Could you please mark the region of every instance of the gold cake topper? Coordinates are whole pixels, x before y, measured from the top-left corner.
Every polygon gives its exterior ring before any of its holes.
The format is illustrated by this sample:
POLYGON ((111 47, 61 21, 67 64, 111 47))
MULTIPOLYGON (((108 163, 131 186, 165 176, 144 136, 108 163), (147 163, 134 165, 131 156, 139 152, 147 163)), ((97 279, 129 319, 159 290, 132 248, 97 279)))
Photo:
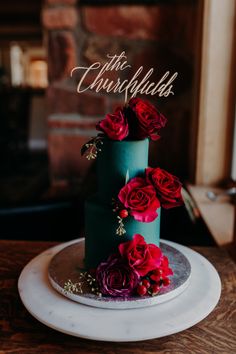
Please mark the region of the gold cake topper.
POLYGON ((110 71, 123 71, 131 67, 127 60, 127 57, 124 50, 120 55, 113 55, 107 54, 108 61, 103 64, 99 61, 94 63, 87 67, 81 66, 74 67, 71 72, 71 77, 77 71, 79 70, 84 72, 77 85, 77 92, 80 93, 90 90, 95 90, 95 92, 104 91, 108 93, 124 93, 126 102, 128 101, 128 97, 131 98, 135 97, 139 94, 150 95, 152 96, 157 95, 160 97, 167 97, 170 95, 174 95, 173 88, 173 81, 178 77, 178 72, 170 73, 170 71, 166 71, 162 76, 158 82, 152 81, 151 77, 154 71, 154 68, 150 68, 143 77, 139 77, 143 71, 143 66, 139 67, 130 80, 126 79, 122 81, 119 76, 116 81, 103 77, 103 74, 110 71), (89 86, 84 83, 87 75, 92 72, 98 74, 89 86))

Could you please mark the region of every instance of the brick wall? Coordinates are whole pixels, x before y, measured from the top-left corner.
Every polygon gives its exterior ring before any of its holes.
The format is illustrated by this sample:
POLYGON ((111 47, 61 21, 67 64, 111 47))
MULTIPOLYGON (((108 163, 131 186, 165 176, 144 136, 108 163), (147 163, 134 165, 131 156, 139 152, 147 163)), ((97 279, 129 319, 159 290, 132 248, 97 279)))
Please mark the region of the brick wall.
MULTIPOLYGON (((175 96, 164 98, 155 98, 154 103, 169 119, 169 123, 163 134, 162 140, 151 145, 151 154, 150 158, 152 166, 158 164, 184 177, 188 177, 189 167, 189 138, 193 120, 194 76, 194 65, 196 46, 196 36, 197 6, 195 1, 173 3, 169 2, 151 6, 130 5, 84 6, 77 4, 76 0, 46 0, 42 12, 42 21, 45 31, 45 40, 48 51, 49 87, 47 91, 49 138, 49 152, 52 181, 84 177, 89 166, 88 162, 80 157, 80 146, 93 134, 96 122, 122 102, 124 98, 119 95, 88 91, 78 94, 76 89, 79 78, 79 72, 71 78, 69 73, 73 67, 80 65, 88 66, 92 63, 97 61, 106 62, 106 53, 113 54, 119 54, 125 50, 132 68, 126 77, 127 73, 122 72, 123 78, 128 78, 142 65, 145 72, 152 66, 155 70, 154 79, 158 81, 167 69, 172 72, 179 71, 179 76, 174 86, 175 96)), ((109 73, 109 79, 116 79, 118 72, 109 73)), ((86 79, 86 85, 95 78, 92 74, 86 79)))

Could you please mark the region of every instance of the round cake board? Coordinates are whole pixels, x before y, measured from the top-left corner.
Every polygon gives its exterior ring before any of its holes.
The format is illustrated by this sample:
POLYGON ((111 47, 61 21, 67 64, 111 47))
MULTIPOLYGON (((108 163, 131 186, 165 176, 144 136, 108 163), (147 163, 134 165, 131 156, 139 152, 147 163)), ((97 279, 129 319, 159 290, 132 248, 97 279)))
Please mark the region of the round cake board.
POLYGON ((183 254, 175 248, 163 242, 159 245, 164 255, 168 257, 170 266, 174 274, 171 278, 171 285, 162 288, 157 296, 131 296, 126 298, 103 296, 101 297, 91 292, 87 285, 87 281, 82 277, 83 284, 85 284, 85 288, 82 295, 77 291, 65 291, 64 286, 69 280, 73 284, 77 284, 81 273, 83 274, 84 264, 84 241, 82 240, 64 248, 53 257, 49 265, 49 279, 52 286, 63 295, 74 301, 87 305, 101 308, 120 309, 131 309, 151 306, 168 301, 181 294, 189 285, 191 273, 191 266, 188 260, 183 254))
POLYGON ((103 309, 84 305, 70 300, 60 294, 52 288, 48 278, 48 267, 53 256, 65 247, 78 242, 78 239, 70 242, 56 246, 44 252, 36 257, 26 265, 21 274, 18 283, 19 292, 23 303, 29 312, 38 320, 48 326, 64 333, 88 339, 119 342, 136 341, 158 338, 176 333, 189 328, 203 319, 214 309, 219 300, 221 291, 221 283, 217 272, 213 266, 203 256, 188 248, 169 241, 163 241, 167 244, 177 249, 187 257, 191 265, 191 280, 187 289, 178 296, 171 300, 151 307, 125 310, 103 309))

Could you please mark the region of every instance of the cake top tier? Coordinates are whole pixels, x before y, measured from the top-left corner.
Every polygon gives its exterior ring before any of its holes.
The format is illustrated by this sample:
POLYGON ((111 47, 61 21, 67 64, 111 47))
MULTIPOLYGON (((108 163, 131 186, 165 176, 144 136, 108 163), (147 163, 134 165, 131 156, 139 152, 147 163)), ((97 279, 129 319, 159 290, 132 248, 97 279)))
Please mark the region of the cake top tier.
POLYGON ((167 119, 151 104, 138 98, 133 98, 123 107, 117 107, 114 113, 107 114, 104 119, 99 122, 96 127, 100 132, 98 135, 83 146, 81 152, 83 156, 85 154, 88 160, 96 158, 100 149, 100 141, 106 138, 112 141, 131 141, 143 140, 147 138, 154 140, 158 140, 160 137, 160 130, 165 126, 167 119))

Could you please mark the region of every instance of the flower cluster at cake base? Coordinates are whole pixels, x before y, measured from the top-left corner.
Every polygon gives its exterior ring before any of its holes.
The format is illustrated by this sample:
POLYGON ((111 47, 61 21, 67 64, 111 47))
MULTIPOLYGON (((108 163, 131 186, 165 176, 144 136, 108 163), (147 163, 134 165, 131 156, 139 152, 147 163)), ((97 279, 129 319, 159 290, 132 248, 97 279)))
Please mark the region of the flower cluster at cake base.
POLYGON ((135 295, 140 296, 148 295, 152 296, 157 295, 162 287, 170 284, 169 276, 174 274, 169 266, 168 258, 164 256, 160 248, 153 244, 147 244, 143 236, 135 233, 132 240, 119 244, 118 249, 118 253, 111 255, 106 262, 102 262, 98 267, 96 271, 96 278, 100 292, 104 295, 119 297, 127 297, 135 295))
POLYGON ((127 298, 133 296, 154 296, 158 294, 162 287, 167 287, 170 283, 170 276, 174 274, 169 266, 168 258, 164 255, 159 247, 153 244, 147 244, 143 236, 135 233, 132 240, 125 242, 119 244, 117 253, 110 255, 106 261, 100 263, 97 268, 89 272, 80 273, 77 284, 69 280, 64 285, 64 291, 79 294, 92 293, 98 296, 106 296, 123 298, 127 298))
POLYGON ((183 200, 181 192, 182 188, 182 185, 177 177, 160 168, 147 168, 145 171, 145 176, 132 178, 129 182, 125 184, 119 192, 117 200, 113 199, 113 211, 117 213, 118 225, 116 232, 117 235, 121 236, 126 233, 125 226, 125 220, 129 216, 140 222, 148 223, 154 221, 158 216, 158 209, 161 207, 168 209, 179 206, 183 204, 183 200))

